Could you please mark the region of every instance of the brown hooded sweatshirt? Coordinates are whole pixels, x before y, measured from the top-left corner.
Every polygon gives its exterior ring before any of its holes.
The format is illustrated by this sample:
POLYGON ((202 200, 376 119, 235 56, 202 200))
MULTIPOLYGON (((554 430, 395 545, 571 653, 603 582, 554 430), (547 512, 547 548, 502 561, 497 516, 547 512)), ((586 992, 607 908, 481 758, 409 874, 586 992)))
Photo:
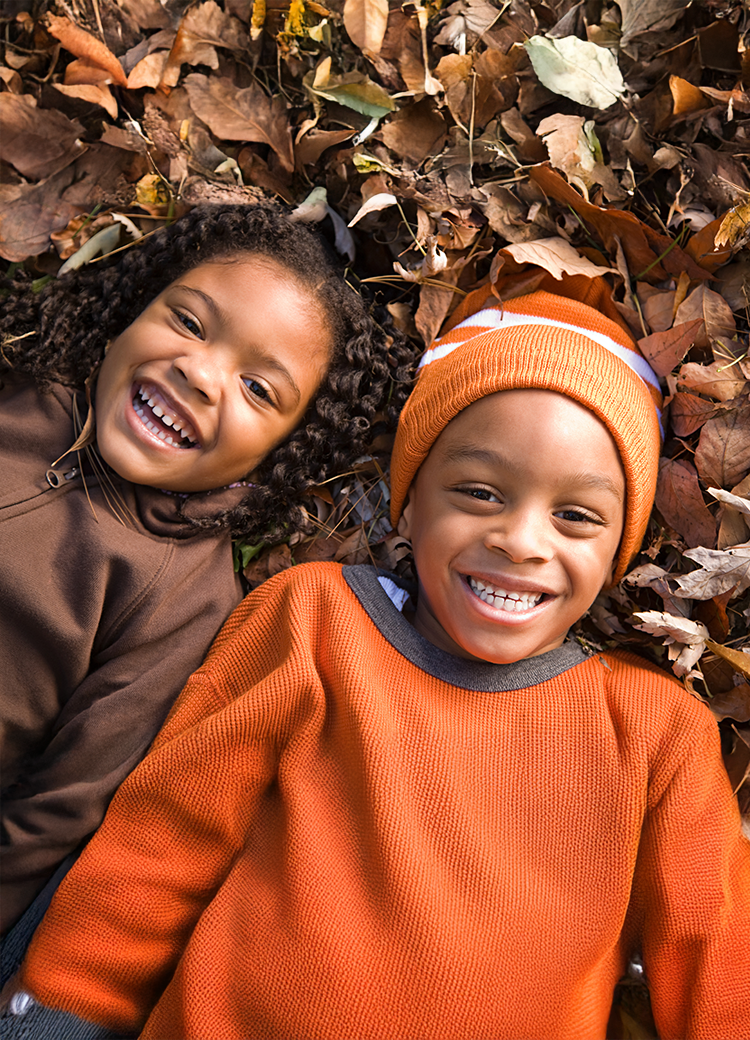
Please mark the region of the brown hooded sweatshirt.
MULTIPOLYGON (((95 476, 87 474, 84 488, 76 455, 69 455, 51 472, 51 464, 73 444, 72 391, 58 385, 44 395, 25 377, 7 371, 0 374, 0 752, 2 764, 2 828, 0 834, 3 932, 22 914, 59 863, 99 825, 114 790, 141 759, 188 675, 199 665, 219 627, 241 597, 240 585, 233 571, 230 540, 227 531, 202 533, 177 515, 181 497, 113 478, 130 515, 121 523, 95 476)), ((186 508, 195 516, 206 516, 236 504, 245 492, 240 488, 189 498, 186 508)))

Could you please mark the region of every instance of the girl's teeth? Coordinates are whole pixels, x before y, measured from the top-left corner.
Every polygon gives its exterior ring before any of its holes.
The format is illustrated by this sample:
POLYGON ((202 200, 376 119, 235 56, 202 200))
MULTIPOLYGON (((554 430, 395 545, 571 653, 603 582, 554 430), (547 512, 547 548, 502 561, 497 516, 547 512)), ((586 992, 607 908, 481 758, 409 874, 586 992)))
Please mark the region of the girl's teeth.
MULTIPOLYGON (((151 395, 142 387, 137 395, 145 402, 156 416, 167 426, 173 428, 175 433, 195 444, 196 440, 193 428, 185 421, 179 418, 170 417, 157 402, 155 397, 151 395)), ((134 409, 148 429, 157 432, 159 437, 169 444, 173 445, 179 443, 162 432, 158 432, 158 427, 146 419, 144 411, 134 403, 134 409)))

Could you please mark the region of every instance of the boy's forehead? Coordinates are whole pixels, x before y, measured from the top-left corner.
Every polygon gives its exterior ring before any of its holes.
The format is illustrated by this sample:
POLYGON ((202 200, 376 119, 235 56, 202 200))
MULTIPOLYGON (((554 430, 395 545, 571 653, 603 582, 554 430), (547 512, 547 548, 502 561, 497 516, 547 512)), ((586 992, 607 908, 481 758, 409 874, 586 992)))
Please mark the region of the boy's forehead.
POLYGON ((434 464, 443 465, 465 462, 474 462, 523 476, 532 467, 533 460, 522 453, 507 450, 508 440, 516 440, 520 426, 534 434, 537 427, 545 431, 542 437, 551 452, 555 451, 554 432, 558 430, 561 438, 581 449, 572 459, 567 451, 560 459, 561 471, 574 472, 583 484, 611 489, 618 497, 623 498, 624 478, 619 452, 610 432, 594 412, 567 396, 550 390, 533 388, 498 392, 479 399, 462 410, 444 427, 427 454, 434 464), (587 446, 593 439, 607 442, 614 450, 596 454, 596 462, 590 461, 587 446), (565 462, 572 462, 572 468, 565 466, 565 462))

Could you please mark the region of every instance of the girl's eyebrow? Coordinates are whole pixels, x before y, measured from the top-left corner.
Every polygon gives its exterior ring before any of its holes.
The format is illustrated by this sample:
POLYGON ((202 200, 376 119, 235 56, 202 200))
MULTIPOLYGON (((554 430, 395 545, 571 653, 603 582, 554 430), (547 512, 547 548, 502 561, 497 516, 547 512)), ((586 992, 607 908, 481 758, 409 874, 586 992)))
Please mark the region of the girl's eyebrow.
MULTIPOLYGON (((290 371, 274 356, 258 352, 258 359, 268 367, 277 372, 288 384, 298 403, 301 399, 301 392, 290 371)), ((213 297, 201 290, 184 284, 178 284, 175 288, 197 296, 204 302, 218 322, 223 322, 224 314, 213 297)))
MULTIPOLYGON (((458 444, 449 447, 445 450, 444 457, 447 462, 475 461, 504 469, 515 476, 520 477, 524 475, 519 466, 499 453, 492 450, 469 444, 458 444)), ((618 501, 622 501, 624 497, 624 491, 620 484, 604 473, 581 471, 570 476, 570 483, 578 487, 595 490, 599 489, 608 491, 616 497, 618 501)))

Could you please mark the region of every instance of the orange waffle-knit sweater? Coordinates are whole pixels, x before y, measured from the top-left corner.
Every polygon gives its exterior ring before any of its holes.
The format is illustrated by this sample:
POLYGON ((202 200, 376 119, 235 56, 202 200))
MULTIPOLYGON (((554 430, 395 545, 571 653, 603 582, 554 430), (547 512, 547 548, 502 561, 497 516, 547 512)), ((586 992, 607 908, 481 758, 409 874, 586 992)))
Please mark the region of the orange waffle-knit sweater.
POLYGON ((564 1040, 603 1038, 615 984, 634 950, 641 949, 662 1040, 750 1038, 750 852, 719 754, 716 727, 708 711, 668 676, 627 654, 585 656, 575 643, 510 666, 459 660, 427 643, 395 608, 374 568, 310 563, 282 573, 253 592, 228 620, 203 667, 192 676, 149 755, 120 789, 100 830, 62 886, 28 954, 19 984, 43 1006, 68 1012, 64 1019, 165 1040, 564 1040))

